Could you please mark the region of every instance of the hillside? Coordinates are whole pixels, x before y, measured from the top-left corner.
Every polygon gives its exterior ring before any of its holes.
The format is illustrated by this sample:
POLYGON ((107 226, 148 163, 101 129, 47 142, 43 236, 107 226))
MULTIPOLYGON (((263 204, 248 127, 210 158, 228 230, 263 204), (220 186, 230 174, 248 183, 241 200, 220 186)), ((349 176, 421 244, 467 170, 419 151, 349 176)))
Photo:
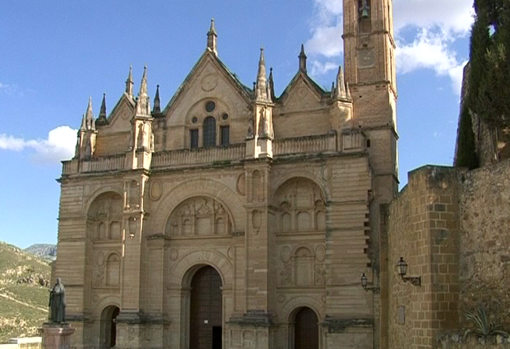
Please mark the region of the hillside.
POLYGON ((34 244, 23 250, 24 251, 32 254, 41 258, 45 260, 52 261, 56 259, 56 255, 57 249, 56 245, 52 244, 34 244))
POLYGON ((5 343, 11 338, 38 335, 37 330, 48 317, 48 291, 50 276, 50 267, 48 263, 14 246, 0 242, 0 343, 5 343))

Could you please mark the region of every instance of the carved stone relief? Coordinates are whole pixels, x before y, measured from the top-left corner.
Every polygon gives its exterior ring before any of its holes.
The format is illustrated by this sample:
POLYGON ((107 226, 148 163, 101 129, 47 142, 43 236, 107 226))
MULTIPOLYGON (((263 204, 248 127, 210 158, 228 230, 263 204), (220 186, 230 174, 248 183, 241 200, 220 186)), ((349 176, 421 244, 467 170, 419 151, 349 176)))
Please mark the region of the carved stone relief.
POLYGON ((94 257, 93 270, 93 285, 95 288, 108 287, 116 287, 120 286, 120 263, 121 265, 120 253, 115 250, 113 251, 108 251, 106 254, 107 256, 105 260, 105 253, 101 251, 97 252, 94 257))
POLYGON ((138 182, 134 180, 133 180, 129 182, 128 187, 128 191, 127 189, 128 195, 127 205, 126 208, 129 209, 138 209, 140 206, 140 186, 138 182))
POLYGON ((116 195, 107 195, 96 203, 94 203, 89 214, 89 229, 93 230, 92 237, 94 241, 98 241, 111 240, 120 241, 122 237, 122 200, 120 196, 116 195))
POLYGON ((236 187, 237 191, 239 194, 244 196, 245 194, 245 189, 246 183, 245 185, 246 179, 245 180, 245 175, 244 173, 238 176, 237 183, 236 187))
POLYGON ((297 232, 324 231, 326 228, 325 203, 323 193, 317 185, 308 179, 298 178, 287 181, 276 191, 274 205, 279 208, 278 217, 277 231, 286 233, 297 232))
POLYGON ((204 76, 201 81, 201 86, 203 90, 207 92, 211 91, 216 87, 218 82, 218 78, 216 74, 209 74, 205 76, 204 76))
POLYGON ((177 249, 173 248, 169 250, 169 256, 170 260, 174 261, 177 260, 179 254, 177 249))
POLYGON ((152 182, 150 186, 150 196, 151 200, 156 201, 160 199, 162 195, 163 191, 163 187, 161 181, 157 180, 156 180, 152 182))
POLYGON ((255 232, 256 233, 258 233, 261 227, 262 221, 262 215, 260 211, 256 210, 255 209, 252 213, 252 225, 255 232))
POLYGON ((166 233, 175 236, 198 236, 221 235, 226 235, 231 233, 232 225, 230 217, 224 206, 219 202, 211 198, 203 197, 195 197, 187 200, 179 205, 172 213, 166 225, 166 233))
POLYGON ((278 275, 278 285, 283 286, 322 286, 326 284, 325 271, 325 247, 322 243, 315 246, 299 246, 292 254, 290 246, 284 246, 280 248, 279 258, 280 256, 278 275))
POLYGON ((264 180, 263 174, 260 171, 256 170, 253 172, 251 177, 252 181, 251 201, 254 202, 263 202, 265 199, 263 180, 264 180))

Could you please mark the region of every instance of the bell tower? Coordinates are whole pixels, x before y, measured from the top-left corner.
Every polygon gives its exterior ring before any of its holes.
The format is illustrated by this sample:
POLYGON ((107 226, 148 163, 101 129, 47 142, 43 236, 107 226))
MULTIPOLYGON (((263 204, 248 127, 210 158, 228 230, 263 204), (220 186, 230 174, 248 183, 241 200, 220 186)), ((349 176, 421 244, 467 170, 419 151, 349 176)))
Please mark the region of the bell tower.
POLYGON ((397 136, 396 119, 396 101, 397 97, 395 59, 395 44, 393 36, 392 0, 344 0, 344 49, 345 81, 350 87, 354 109, 353 121, 365 134, 377 191, 376 195, 383 196, 382 202, 388 203, 398 189, 397 136))
POLYGON ((373 190, 370 194, 370 237, 367 251, 370 262, 365 271, 373 273, 374 284, 380 286, 380 294, 374 295, 373 303, 374 325, 374 348, 387 348, 388 280, 388 262, 391 266, 394 261, 388 261, 387 226, 387 207, 398 191, 398 173, 396 107, 397 92, 396 85, 395 52, 395 42, 393 36, 392 0, 344 0, 344 61, 346 82, 349 86, 353 102, 353 123, 358 126, 366 138, 366 148, 369 154, 370 167, 372 171, 373 190))

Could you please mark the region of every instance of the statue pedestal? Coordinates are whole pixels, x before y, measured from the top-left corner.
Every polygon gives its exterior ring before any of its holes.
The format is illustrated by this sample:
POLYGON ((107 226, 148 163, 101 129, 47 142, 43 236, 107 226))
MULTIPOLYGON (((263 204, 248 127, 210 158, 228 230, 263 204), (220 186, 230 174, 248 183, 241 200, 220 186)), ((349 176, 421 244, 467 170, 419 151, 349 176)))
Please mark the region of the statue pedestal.
POLYGON ((74 333, 75 329, 71 327, 69 323, 44 323, 42 327, 39 331, 42 337, 42 349, 70 349, 70 336, 74 333))

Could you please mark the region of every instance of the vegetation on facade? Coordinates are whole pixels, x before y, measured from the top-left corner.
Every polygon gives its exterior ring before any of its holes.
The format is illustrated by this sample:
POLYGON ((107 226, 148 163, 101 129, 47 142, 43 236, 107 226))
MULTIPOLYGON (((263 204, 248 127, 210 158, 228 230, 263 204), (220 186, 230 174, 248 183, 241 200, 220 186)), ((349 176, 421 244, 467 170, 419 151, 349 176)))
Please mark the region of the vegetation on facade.
POLYGON ((473 130, 472 123, 472 119, 468 108, 463 106, 460 118, 459 131, 457 150, 456 159, 456 166, 461 167, 466 167, 470 169, 474 169, 478 167, 478 157, 476 151, 475 140, 475 136, 473 130))
POLYGON ((490 125, 497 127, 505 127, 510 126, 510 90, 507 85, 510 78, 510 4, 507 0, 475 0, 474 5, 476 15, 472 30, 470 52, 470 60, 471 68, 469 77, 468 96, 467 104, 469 109, 490 125))
POLYGON ((502 326, 498 324, 492 319, 490 317, 482 306, 478 306, 475 312, 468 312, 465 314, 466 318, 474 327, 466 332, 466 336, 471 333, 475 334, 478 338, 486 338, 490 336, 500 335, 508 338, 509 334, 505 331, 504 331, 502 326))
POLYGON ((47 262, 8 244, 0 243, 0 343, 6 343, 10 338, 38 336, 37 330, 47 318, 48 288, 45 286, 49 283, 50 275, 50 267, 47 262))

